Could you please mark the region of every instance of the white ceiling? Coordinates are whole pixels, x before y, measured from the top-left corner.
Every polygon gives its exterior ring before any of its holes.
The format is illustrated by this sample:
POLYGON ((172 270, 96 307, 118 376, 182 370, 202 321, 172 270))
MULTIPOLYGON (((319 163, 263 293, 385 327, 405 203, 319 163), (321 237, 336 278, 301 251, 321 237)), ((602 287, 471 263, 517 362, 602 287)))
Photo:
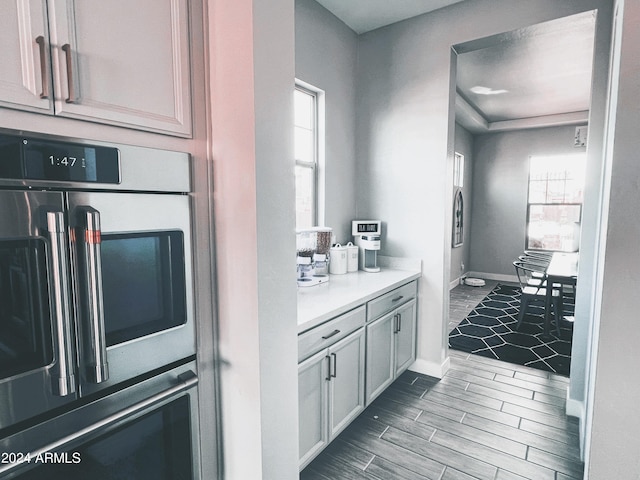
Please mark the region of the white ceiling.
POLYGON ((372 30, 453 4, 457 3, 463 0, 340 0, 318 0, 316 1, 335 15, 354 31, 359 34, 372 30))
MULTIPOLYGON (((458 54, 457 81, 456 120, 464 126, 474 132, 553 125, 584 123, 587 119, 589 109, 595 21, 593 12, 587 12, 454 46, 458 54)), ((358 34, 457 3, 463 0, 316 0, 358 34)))
POLYGON ((587 119, 590 102, 595 20, 591 12, 586 12, 472 42, 454 47, 458 53, 457 73, 456 77, 457 93, 487 122, 487 128, 491 126, 526 119, 531 123, 535 119, 549 121, 574 123, 579 113, 583 121, 587 119))

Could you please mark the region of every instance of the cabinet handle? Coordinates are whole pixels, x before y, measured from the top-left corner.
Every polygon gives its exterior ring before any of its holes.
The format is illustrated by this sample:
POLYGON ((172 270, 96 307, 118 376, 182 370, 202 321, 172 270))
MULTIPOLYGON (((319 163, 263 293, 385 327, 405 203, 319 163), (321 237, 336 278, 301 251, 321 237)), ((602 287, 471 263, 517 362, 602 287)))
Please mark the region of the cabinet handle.
POLYGON ((392 302, 396 302, 402 300, 400 299, 405 298, 401 295, 392 299, 392 302))
POLYGON ((69 44, 65 44, 60 48, 65 52, 66 60, 67 86, 68 84, 68 96, 65 103, 76 103, 75 87, 74 86, 73 75, 72 56, 71 47, 69 44))
POLYGON ((397 324, 398 322, 398 330, 396 331, 400 332, 401 331, 402 323, 402 317, 401 313, 398 313, 397 315, 398 319, 397 324))
POLYGON ((325 357, 328 361, 327 373, 327 377, 325 377, 325 380, 330 381, 331 379, 331 365, 332 361, 331 360, 331 356, 327 355, 325 357))
POLYGON ((395 314, 393 317, 394 325, 393 332, 394 334, 398 333, 398 314, 395 314))
POLYGON ((341 330, 337 329, 335 330, 329 334, 325 336, 322 336, 322 339, 326 340, 340 333, 340 331, 341 330))
POLYGON ((333 373, 329 376, 335 378, 337 375, 337 357, 336 353, 331 353, 331 355, 333 358, 333 373))
POLYGON ((35 40, 39 47, 39 55, 41 71, 41 75, 42 91, 40 95, 39 95, 41 99, 49 99, 49 85, 47 68, 46 55, 46 51, 45 40, 43 36, 38 36, 35 40))

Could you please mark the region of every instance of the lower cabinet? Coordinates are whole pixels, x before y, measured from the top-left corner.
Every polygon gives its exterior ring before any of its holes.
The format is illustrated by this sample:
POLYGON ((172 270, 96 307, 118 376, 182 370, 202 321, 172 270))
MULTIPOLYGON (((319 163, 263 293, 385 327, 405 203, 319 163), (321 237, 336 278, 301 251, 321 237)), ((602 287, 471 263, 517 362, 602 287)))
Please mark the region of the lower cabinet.
POLYGON ((299 465, 300 471, 310 462, 372 401, 416 360, 416 308, 417 282, 413 281, 375 298, 331 320, 300 334, 298 338, 299 440, 299 465))
POLYGON ((300 454, 299 465, 301 470, 364 409, 365 353, 365 329, 361 328, 353 333, 300 363, 298 384, 299 394, 299 450, 300 454))
POLYGON ((383 391, 405 370, 416 360, 416 300, 412 299, 408 302, 368 324, 366 328, 367 341, 366 346, 367 355, 366 374, 366 404, 370 403, 383 391))

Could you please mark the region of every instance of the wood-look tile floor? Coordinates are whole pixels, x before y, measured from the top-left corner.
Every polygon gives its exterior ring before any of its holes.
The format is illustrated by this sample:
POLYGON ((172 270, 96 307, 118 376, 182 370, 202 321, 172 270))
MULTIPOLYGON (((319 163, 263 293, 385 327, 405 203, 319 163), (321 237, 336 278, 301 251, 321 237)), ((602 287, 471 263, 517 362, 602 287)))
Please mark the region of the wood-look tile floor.
POLYGON ((441 380, 407 371, 379 397, 300 474, 302 480, 378 479, 383 480, 466 480, 475 479, 498 480, 559 480, 582 479, 583 467, 579 455, 578 422, 565 414, 565 401, 568 378, 551 373, 450 350, 451 368, 441 380))

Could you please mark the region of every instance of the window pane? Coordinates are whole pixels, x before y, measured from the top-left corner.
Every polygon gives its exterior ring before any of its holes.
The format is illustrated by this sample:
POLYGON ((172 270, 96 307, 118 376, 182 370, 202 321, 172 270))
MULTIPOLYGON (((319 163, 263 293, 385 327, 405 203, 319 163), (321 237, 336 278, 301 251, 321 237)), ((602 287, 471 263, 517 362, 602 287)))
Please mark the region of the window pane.
POLYGON ((585 154, 574 154, 561 156, 537 157, 531 157, 530 166, 529 189, 529 200, 527 240, 527 248, 563 251, 577 251, 580 227, 579 227, 585 170, 585 154))
POLYGON ((528 243, 527 247, 533 249, 539 249, 561 251, 575 251, 578 242, 581 205, 531 205, 529 212, 528 243))
POLYGON ((549 180, 547 183, 547 194, 546 203, 565 203, 565 182, 563 178, 559 180, 549 180))
POLYGON ((582 203, 583 199, 583 195, 584 177, 579 179, 571 179, 567 180, 566 185, 565 202, 570 203, 582 203))
POLYGON ((295 159, 311 163, 315 162, 314 131, 305 129, 296 126, 294 130, 295 150, 295 159))
POLYGON ((460 154, 456 152, 454 155, 454 186, 463 187, 464 177, 464 155, 460 154))
POLYGON ((314 168, 298 165, 295 167, 296 183, 296 228, 306 228, 314 226, 314 211, 313 207, 314 203, 314 168))
POLYGON ((539 180, 535 181, 531 181, 529 191, 529 203, 546 203, 546 190, 547 184, 546 179, 542 181, 539 180))
POLYGON ((296 89, 294 93, 294 111, 295 117, 294 119, 295 125, 308 129, 312 129, 314 125, 314 104, 315 96, 296 89))

